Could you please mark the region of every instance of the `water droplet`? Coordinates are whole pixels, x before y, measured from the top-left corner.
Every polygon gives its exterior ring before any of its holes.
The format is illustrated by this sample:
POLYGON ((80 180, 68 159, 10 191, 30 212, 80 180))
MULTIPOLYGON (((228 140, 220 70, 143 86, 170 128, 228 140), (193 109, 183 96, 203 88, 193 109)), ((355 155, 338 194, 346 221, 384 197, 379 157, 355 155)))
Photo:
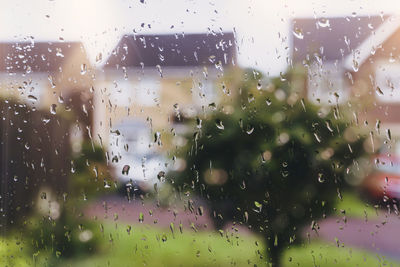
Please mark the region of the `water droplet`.
POLYGON ((333 133, 333 130, 330 124, 330 123, 329 119, 327 122, 326 120, 326 126, 328 130, 332 133, 333 133))
POLYGON ((318 176, 318 182, 323 183, 325 182, 325 179, 322 173, 319 173, 318 176))
POLYGON ((353 152, 352 148, 350 144, 348 144, 348 146, 350 153, 354 153, 353 152))
POLYGON ((323 28, 328 27, 330 27, 330 23, 329 19, 324 18, 320 18, 322 19, 319 19, 317 23, 319 24, 317 25, 323 28))
POLYGON ((129 235, 130 235, 132 228, 129 224, 126 229, 126 230, 128 234, 129 235))
POLYGON ((387 137, 390 141, 391 139, 391 133, 390 129, 387 129, 386 132, 387 137))
POLYGON ((198 212, 201 217, 204 213, 204 208, 201 206, 198 207, 198 212))
POLYGON ((380 132, 380 127, 381 121, 379 120, 376 121, 375 129, 379 135, 380 132))
POLYGON ((202 120, 201 119, 197 117, 196 120, 196 127, 199 129, 201 129, 202 125, 202 120))
POLYGON ((159 73, 161 78, 163 78, 163 71, 160 65, 156 65, 156 67, 159 73))
POLYGON ((293 32, 293 34, 296 38, 301 39, 305 38, 304 37, 303 31, 299 28, 296 28, 293 32))
POLYGON ((75 173, 76 169, 75 168, 74 163, 75 162, 71 161, 71 173, 75 173))
POLYGON ((320 144, 321 142, 321 140, 319 136, 315 133, 314 134, 315 138, 320 144))
POLYGON ((37 97, 36 97, 33 95, 28 95, 28 99, 32 101, 32 102, 36 102, 38 100, 37 97))
POLYGON ((221 120, 220 119, 216 119, 216 122, 215 120, 217 128, 221 130, 224 130, 224 126, 221 120))
POLYGON ((87 70, 87 65, 86 64, 82 64, 81 67, 80 75, 81 74, 82 75, 86 74, 87 70))
POLYGON ((56 51, 56 56, 60 57, 64 57, 64 54, 62 54, 62 50, 59 48, 57 48, 56 51))
POLYGON ((377 85, 376 91, 378 94, 383 96, 384 94, 380 87, 378 86, 377 85))
POLYGON ((86 106, 84 103, 82 106, 82 111, 86 114, 84 115, 89 116, 88 113, 87 108, 86 110, 86 106))
POLYGON ((253 133, 254 129, 254 127, 250 125, 248 125, 246 131, 246 133, 250 135, 251 134, 253 133))
MULTIPOLYGON (((280 72, 280 80, 283 82, 287 80, 284 73, 282 72, 280 72)), ((281 92, 283 92, 282 90, 281 92)))
POLYGON ((154 143, 156 143, 160 146, 162 146, 161 137, 161 133, 159 132, 155 132, 154 137, 154 143))
POLYGON ((167 237, 166 234, 163 234, 161 239, 164 243, 165 242, 167 241, 167 237))
POLYGON ((164 171, 160 171, 157 175, 157 178, 161 181, 163 182, 165 178, 166 173, 164 171))
POLYGON ((56 110, 57 106, 56 104, 52 104, 50 107, 50 113, 52 114, 56 114, 56 110))
POLYGON ((122 170, 122 174, 124 175, 128 175, 129 174, 130 166, 129 165, 125 165, 122 170))
POLYGON ((51 87, 51 88, 55 88, 56 86, 56 85, 52 76, 50 75, 48 75, 48 79, 50 83, 51 87))
POLYGON ((353 59, 353 62, 352 67, 354 71, 354 72, 358 72, 359 68, 359 64, 357 60, 353 59))
POLYGON ((46 124, 50 122, 50 118, 44 117, 43 116, 42 121, 46 124))
POLYGON ((302 100, 300 101, 303 108, 306 113, 306 108, 305 104, 304 99, 300 99, 302 100))
POLYGON ((253 94, 249 94, 248 97, 248 102, 250 103, 254 101, 255 99, 253 94))
POLYGON ((98 62, 102 61, 102 53, 101 52, 97 54, 96 57, 96 62, 98 62))

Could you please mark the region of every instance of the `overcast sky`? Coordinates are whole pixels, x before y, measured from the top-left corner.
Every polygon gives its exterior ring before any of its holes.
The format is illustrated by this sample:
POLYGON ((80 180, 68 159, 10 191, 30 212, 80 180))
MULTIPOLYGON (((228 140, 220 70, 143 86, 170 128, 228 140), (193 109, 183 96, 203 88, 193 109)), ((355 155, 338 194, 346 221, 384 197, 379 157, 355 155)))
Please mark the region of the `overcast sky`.
POLYGON ((391 14, 400 12, 400 1, 390 0, 333 0, 319 0, 313 1, 291 0, 284 1, 257 0, 145 0, 143 4, 138 0, 0 0, 0 41, 21 40, 31 35, 37 40, 58 40, 61 36, 65 41, 76 40, 83 40, 92 60, 98 52, 109 53, 116 44, 122 34, 137 32, 146 33, 206 32, 210 29, 228 31, 236 29, 240 52, 238 60, 241 66, 254 66, 271 75, 276 75, 285 69, 289 51, 288 47, 291 36, 289 32, 289 23, 292 17, 321 17, 375 15, 382 13, 391 14), (143 29, 141 23, 146 25, 143 29))

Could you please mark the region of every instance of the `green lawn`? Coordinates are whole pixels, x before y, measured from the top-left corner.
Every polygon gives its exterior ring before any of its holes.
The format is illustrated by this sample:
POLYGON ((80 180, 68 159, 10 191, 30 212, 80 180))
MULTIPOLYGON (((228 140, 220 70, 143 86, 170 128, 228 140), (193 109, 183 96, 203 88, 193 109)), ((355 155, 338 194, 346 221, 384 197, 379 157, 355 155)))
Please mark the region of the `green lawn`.
POLYGON ((261 242, 256 243, 257 239, 253 236, 247 236, 243 238, 236 234, 230 233, 211 233, 207 231, 201 232, 196 232, 186 229, 182 233, 176 228, 173 234, 169 228, 164 231, 160 229, 143 226, 132 227, 132 231, 129 236, 124 225, 120 224, 116 229, 114 225, 105 225, 104 238, 106 245, 102 252, 92 257, 76 260, 62 264, 61 266, 71 266, 76 267, 85 266, 117 266, 121 267, 126 266, 230 266, 235 263, 237 267, 257 264, 257 266, 263 266, 263 259, 260 259, 260 255, 263 255, 264 248, 261 242))
MULTIPOLYGON (((133 232, 129 236, 122 225, 116 228, 109 224, 105 229, 104 239, 106 244, 101 252, 89 257, 67 261, 59 259, 59 266, 66 267, 101 267, 116 266, 120 267, 129 266, 266 266, 264 254, 264 246, 256 236, 246 234, 240 235, 229 233, 224 233, 196 232, 186 231, 182 234, 178 231, 173 234, 169 231, 163 231, 159 229, 141 226, 133 229, 133 232)), ((338 247, 333 244, 327 244, 316 241, 308 245, 288 249, 283 256, 283 266, 400 266, 399 263, 373 253, 345 247, 338 247)))
MULTIPOLYGON (((152 227, 145 225, 133 225, 129 235, 126 229, 127 225, 122 223, 115 224, 111 223, 105 223, 101 239, 102 247, 96 254, 70 259, 51 257, 47 254, 42 252, 36 259, 36 266, 81 267, 113 267, 136 266, 267 266, 264 246, 261 238, 247 233, 238 234, 233 231, 221 233, 205 231, 195 232, 190 229, 184 229, 182 234, 177 225, 173 226, 174 231, 152 227)), ((282 258, 283 266, 400 266, 400 263, 373 253, 348 247, 338 247, 332 243, 328 244, 315 240, 308 244, 287 249, 282 258)), ((22 236, 20 239, 0 240, 0 266, 34 266, 31 255, 28 255, 22 236)), ((343 201, 338 202, 336 215, 343 215, 343 209, 347 217, 365 217, 366 213, 369 219, 377 218, 376 211, 373 207, 366 205, 353 194, 343 193, 343 201)))
POLYGON ((400 262, 388 258, 368 251, 364 251, 348 247, 338 247, 333 244, 328 244, 320 242, 314 242, 309 245, 290 249, 285 252, 283 258, 283 266, 335 266, 339 267, 362 266, 400 266, 400 262))
POLYGON ((336 207, 337 210, 335 214, 339 216, 343 216, 342 211, 345 211, 345 215, 349 217, 365 218, 366 215, 370 219, 378 219, 378 215, 377 210, 373 205, 366 203, 360 199, 356 193, 348 192, 344 192, 343 195, 342 200, 338 200, 336 207))

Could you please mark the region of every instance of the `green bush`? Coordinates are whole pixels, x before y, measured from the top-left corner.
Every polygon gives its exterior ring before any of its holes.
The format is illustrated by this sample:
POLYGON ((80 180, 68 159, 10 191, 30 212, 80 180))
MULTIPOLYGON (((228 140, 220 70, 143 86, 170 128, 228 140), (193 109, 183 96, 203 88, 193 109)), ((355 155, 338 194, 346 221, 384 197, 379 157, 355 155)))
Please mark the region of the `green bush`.
POLYGON ((20 239, 16 238, 0 238, 0 266, 9 267, 19 267, 32 266, 32 260, 29 256, 26 246, 20 239))
POLYGON ((35 251, 50 251, 53 256, 60 257, 70 257, 92 252, 98 250, 99 244, 100 229, 95 223, 88 218, 84 216, 83 211, 85 204, 96 199, 96 197, 115 191, 115 187, 111 181, 107 181, 108 175, 108 171, 105 162, 105 153, 101 148, 91 145, 91 143, 84 143, 81 152, 73 159, 73 171, 69 178, 67 192, 61 195, 52 195, 51 191, 47 192, 41 192, 40 198, 37 202, 44 207, 43 211, 26 222, 27 234, 32 241, 32 245, 35 251))
POLYGON ((83 218, 79 218, 63 213, 61 217, 55 220, 48 217, 37 217, 31 220, 27 226, 29 238, 31 241, 31 246, 35 252, 46 251, 56 258, 78 256, 87 253, 95 252, 99 246, 99 241, 100 233, 99 228, 95 223, 83 218))

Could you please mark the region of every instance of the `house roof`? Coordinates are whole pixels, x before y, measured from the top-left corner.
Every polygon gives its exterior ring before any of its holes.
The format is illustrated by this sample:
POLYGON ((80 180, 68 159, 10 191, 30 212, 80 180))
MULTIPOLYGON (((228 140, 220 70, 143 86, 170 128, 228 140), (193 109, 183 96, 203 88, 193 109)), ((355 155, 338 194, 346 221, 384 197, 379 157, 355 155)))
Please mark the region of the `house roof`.
POLYGON ((388 20, 388 16, 363 16, 359 17, 345 17, 327 18, 323 19, 319 18, 299 18, 293 19, 291 31, 293 32, 292 36, 292 55, 293 63, 301 63, 305 60, 315 60, 315 54, 319 55, 323 61, 340 61, 346 58, 367 39, 382 25, 388 20))
POLYGON ((133 67, 153 67, 159 65, 163 67, 168 66, 175 67, 213 65, 220 62, 223 65, 232 65, 236 58, 236 50, 234 34, 230 32, 229 33, 209 34, 187 34, 153 35, 124 35, 103 67, 108 68, 133 67))
POLYGON ((344 67, 347 69, 352 69, 355 61, 356 61, 358 66, 360 66, 373 54, 376 49, 393 35, 400 27, 400 16, 391 16, 383 23, 376 29, 376 31, 367 38, 361 43, 357 49, 357 53, 349 54, 344 61, 344 67))
MULTIPOLYGON (((0 72, 15 73, 24 72, 22 73, 39 72, 44 72, 48 73, 61 72, 64 65, 69 60, 73 53, 81 53, 82 58, 87 59, 86 54, 82 44, 79 42, 27 42, 15 43, 7 42, 5 43, 0 43, 0 72)), ((78 63, 82 64, 83 62, 78 63)))

